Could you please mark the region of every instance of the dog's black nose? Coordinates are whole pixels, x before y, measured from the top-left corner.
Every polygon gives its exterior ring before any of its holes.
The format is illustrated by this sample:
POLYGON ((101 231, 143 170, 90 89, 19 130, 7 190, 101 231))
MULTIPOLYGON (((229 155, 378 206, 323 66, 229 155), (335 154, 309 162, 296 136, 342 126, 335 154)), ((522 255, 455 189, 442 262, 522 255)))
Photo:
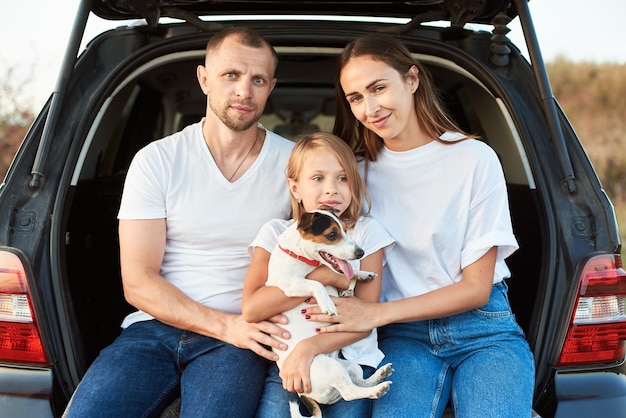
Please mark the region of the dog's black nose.
POLYGON ((356 258, 359 259, 363 257, 364 253, 364 252, 361 248, 357 247, 355 251, 356 258))

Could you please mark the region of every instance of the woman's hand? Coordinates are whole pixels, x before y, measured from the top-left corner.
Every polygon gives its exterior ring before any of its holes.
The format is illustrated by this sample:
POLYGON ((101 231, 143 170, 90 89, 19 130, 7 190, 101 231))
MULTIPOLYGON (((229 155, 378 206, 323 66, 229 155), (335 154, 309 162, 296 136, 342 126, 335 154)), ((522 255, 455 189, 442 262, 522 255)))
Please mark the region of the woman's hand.
POLYGON ((330 326, 320 327, 318 333, 341 332, 368 332, 382 324, 379 324, 380 316, 378 312, 380 309, 380 304, 375 302, 368 302, 356 297, 331 297, 337 308, 338 313, 335 315, 325 315, 317 305, 303 309, 302 313, 306 319, 315 322, 320 322, 329 323, 330 326))

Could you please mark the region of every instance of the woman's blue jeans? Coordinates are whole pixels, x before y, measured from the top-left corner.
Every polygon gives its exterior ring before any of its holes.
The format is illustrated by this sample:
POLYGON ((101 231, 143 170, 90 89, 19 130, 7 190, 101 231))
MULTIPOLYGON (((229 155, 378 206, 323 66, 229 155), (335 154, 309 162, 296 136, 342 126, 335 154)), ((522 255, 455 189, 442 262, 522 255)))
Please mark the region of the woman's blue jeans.
POLYGON ((69 417, 91 418, 150 417, 158 416, 175 397, 181 396, 181 417, 253 417, 263 388, 269 362, 249 350, 241 349, 218 340, 168 326, 155 320, 136 323, 125 329, 115 341, 101 352, 86 373, 73 396, 68 413, 69 417))
POLYGON ((441 417, 450 400, 457 418, 527 418, 531 417, 534 382, 534 360, 528 344, 510 309, 505 282, 494 285, 489 302, 482 308, 442 319, 388 325, 379 329, 379 345, 386 357, 384 361, 393 363, 394 372, 390 377, 394 384, 386 395, 373 402, 373 417, 413 418, 424 417, 441 417))

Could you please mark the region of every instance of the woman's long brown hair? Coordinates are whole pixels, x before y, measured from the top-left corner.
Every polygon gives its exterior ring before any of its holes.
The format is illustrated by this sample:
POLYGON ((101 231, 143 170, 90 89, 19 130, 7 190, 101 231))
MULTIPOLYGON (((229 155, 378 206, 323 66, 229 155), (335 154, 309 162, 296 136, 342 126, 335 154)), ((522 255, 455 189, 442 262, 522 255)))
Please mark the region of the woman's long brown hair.
POLYGON ((432 137, 438 139, 445 132, 458 132, 466 135, 463 139, 475 137, 464 132, 452 119, 447 113, 429 74, 419 61, 413 58, 408 48, 391 35, 379 33, 373 33, 358 38, 347 45, 338 59, 338 69, 336 79, 336 97, 337 107, 335 123, 333 133, 346 141, 357 154, 364 156, 366 161, 376 161, 377 153, 383 146, 383 140, 376 134, 362 125, 355 117, 352 112, 340 82, 341 71, 353 57, 368 56, 375 60, 383 62, 396 70, 402 77, 407 78, 411 67, 416 66, 419 71, 419 86, 413 95, 416 115, 418 122, 432 137))

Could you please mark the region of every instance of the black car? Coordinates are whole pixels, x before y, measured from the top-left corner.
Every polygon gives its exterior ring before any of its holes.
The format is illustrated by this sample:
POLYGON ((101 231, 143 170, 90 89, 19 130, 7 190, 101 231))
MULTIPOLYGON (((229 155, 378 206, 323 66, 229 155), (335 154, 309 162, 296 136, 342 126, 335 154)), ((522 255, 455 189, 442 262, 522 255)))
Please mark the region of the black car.
POLYGON ((552 94, 528 8, 525 0, 324 1, 82 0, 55 90, 28 132, 0 189, 0 415, 13 417, 60 416, 79 381, 99 351, 118 335, 122 318, 132 309, 124 300, 121 285, 116 217, 126 169, 135 152, 147 143, 174 132, 204 116, 205 100, 195 78, 196 65, 203 62, 205 43, 217 31, 229 25, 245 25, 259 30, 275 47, 279 55, 278 80, 262 119, 264 126, 296 141, 298 133, 332 130, 335 110, 335 61, 342 48, 358 35, 378 31, 391 33, 407 45, 431 71, 449 110, 466 131, 476 133, 498 153, 505 171, 514 229, 521 247, 508 261, 513 276, 509 281, 511 305, 530 342, 536 363, 534 410, 543 417, 626 417, 626 377, 618 371, 626 352, 626 276, 620 256, 621 245, 615 213, 575 133, 552 94), (89 12, 110 20, 138 19, 139 24, 126 25, 99 35, 76 57, 89 12), (533 66, 507 38, 507 24, 519 16, 533 66))

